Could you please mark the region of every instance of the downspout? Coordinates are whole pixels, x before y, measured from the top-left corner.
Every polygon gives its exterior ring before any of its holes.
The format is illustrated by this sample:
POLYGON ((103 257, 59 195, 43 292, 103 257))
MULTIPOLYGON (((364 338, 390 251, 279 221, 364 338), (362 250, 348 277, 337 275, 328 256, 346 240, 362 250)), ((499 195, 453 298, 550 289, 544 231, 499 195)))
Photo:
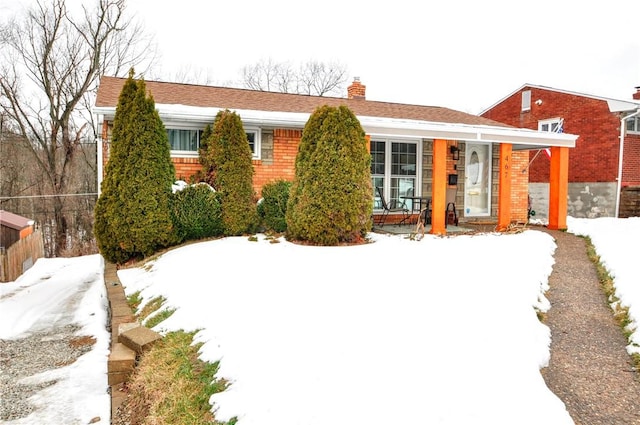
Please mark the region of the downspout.
POLYGON ((619 215, 620 202, 622 181, 623 161, 624 140, 625 132, 625 123, 628 119, 633 118, 640 115, 640 108, 633 113, 625 116, 621 117, 619 152, 618 176, 617 181, 617 187, 616 202, 615 213, 614 217, 617 218, 619 215))
POLYGON ((101 185, 103 178, 103 149, 102 130, 104 115, 98 115, 97 126, 96 130, 97 154, 97 193, 99 198, 101 192, 101 185))

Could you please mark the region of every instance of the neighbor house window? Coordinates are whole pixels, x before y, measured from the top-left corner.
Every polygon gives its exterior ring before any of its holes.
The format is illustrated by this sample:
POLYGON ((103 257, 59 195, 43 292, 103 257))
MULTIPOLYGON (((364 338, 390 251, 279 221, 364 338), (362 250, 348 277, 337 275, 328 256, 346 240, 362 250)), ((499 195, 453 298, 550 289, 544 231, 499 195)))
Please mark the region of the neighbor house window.
POLYGON ((549 132, 562 133, 563 131, 563 119, 559 118, 549 119, 550 120, 539 121, 538 126, 539 131, 549 132))
POLYGON ((521 105, 521 110, 524 111, 529 111, 531 108, 531 90, 527 90, 522 92, 521 105))
POLYGON ((634 133, 640 133, 640 117, 637 117, 629 119, 626 122, 626 128, 627 132, 634 133))
MULTIPOLYGON (((391 204, 401 204, 406 201, 401 197, 417 194, 418 170, 418 142, 387 140, 371 140, 371 173, 374 192, 374 209, 381 209, 381 202, 375 190, 376 187, 381 187, 387 201, 391 204)), ((409 201, 408 208, 412 207, 409 201)))

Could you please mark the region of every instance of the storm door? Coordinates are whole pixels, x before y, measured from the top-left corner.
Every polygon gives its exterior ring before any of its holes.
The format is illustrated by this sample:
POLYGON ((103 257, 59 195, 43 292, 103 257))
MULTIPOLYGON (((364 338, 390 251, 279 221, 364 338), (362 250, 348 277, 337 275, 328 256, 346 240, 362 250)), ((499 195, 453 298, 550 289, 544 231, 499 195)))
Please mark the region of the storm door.
POLYGON ((466 143, 465 166, 464 208, 466 217, 479 216, 489 216, 491 209, 491 144, 481 143, 466 143))

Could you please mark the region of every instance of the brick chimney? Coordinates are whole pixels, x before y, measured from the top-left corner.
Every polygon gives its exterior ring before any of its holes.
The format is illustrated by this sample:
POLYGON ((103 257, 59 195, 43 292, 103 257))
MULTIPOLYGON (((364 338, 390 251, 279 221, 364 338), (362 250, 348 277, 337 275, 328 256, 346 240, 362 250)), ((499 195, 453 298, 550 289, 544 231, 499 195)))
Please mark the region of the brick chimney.
POLYGON ((636 89, 636 93, 633 94, 633 99, 636 100, 640 100, 640 86, 636 86, 635 89, 636 89))
POLYGON ((359 77, 354 77, 354 81, 347 89, 348 95, 348 99, 365 99, 366 86, 361 84, 359 77))

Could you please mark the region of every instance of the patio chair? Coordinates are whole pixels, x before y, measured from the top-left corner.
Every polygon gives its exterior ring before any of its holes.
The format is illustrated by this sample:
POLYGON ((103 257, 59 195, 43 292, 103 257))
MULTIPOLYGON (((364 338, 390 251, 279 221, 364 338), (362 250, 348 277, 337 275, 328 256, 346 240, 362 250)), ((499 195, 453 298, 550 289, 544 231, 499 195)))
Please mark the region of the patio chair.
POLYGON ((389 213, 397 213, 401 212, 403 216, 401 220, 398 224, 399 225, 405 222, 410 217, 410 213, 408 209, 404 205, 396 206, 395 201, 392 201, 392 205, 388 204, 384 197, 381 187, 375 187, 378 194, 383 212, 378 218, 376 225, 383 226, 389 213))

